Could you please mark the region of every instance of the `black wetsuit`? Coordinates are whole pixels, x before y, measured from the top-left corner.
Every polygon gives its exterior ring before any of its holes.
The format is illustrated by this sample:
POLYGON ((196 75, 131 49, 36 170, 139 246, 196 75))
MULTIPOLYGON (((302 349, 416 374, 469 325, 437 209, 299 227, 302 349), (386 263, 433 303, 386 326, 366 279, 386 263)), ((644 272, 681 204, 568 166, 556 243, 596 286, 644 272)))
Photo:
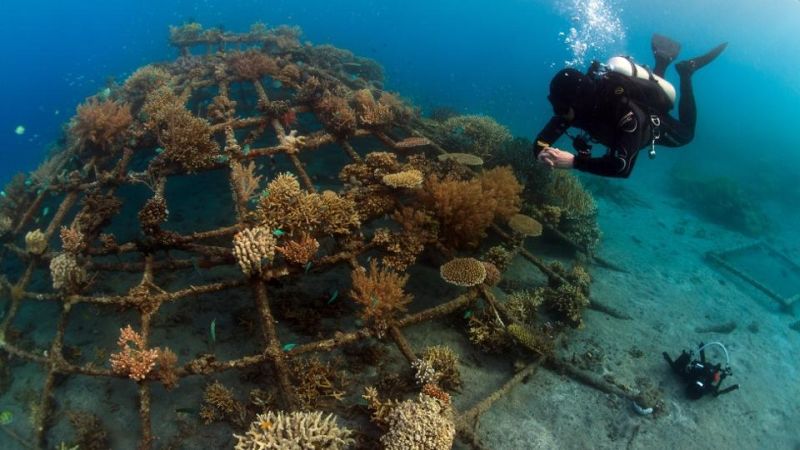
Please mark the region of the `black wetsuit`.
POLYGON ((602 157, 592 157, 591 151, 579 151, 574 160, 575 169, 603 176, 627 178, 630 174, 641 149, 651 146, 657 135, 656 146, 679 147, 687 144, 693 139, 696 122, 696 108, 691 81, 691 74, 682 74, 680 81, 679 121, 670 116, 664 108, 658 109, 651 106, 635 85, 631 86, 628 76, 614 73, 595 76, 596 88, 591 106, 577 111, 572 122, 559 115, 552 117, 537 137, 534 147, 535 157, 546 147, 551 145, 571 127, 577 127, 587 132, 592 140, 609 148, 602 157))

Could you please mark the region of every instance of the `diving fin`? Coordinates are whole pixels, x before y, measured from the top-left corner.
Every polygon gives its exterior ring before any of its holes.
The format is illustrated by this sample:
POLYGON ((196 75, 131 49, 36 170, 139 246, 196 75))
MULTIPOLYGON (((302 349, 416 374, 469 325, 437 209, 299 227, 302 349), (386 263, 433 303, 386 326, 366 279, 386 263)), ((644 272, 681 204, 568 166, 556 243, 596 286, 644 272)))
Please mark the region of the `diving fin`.
POLYGON ((653 72, 657 75, 664 77, 665 71, 669 64, 676 59, 681 49, 680 43, 660 34, 654 33, 651 39, 651 47, 656 63, 653 72))
POLYGON ((727 47, 727 43, 722 43, 705 54, 685 61, 682 61, 676 64, 676 69, 681 76, 690 76, 697 70, 707 65, 717 58, 725 49, 727 47))

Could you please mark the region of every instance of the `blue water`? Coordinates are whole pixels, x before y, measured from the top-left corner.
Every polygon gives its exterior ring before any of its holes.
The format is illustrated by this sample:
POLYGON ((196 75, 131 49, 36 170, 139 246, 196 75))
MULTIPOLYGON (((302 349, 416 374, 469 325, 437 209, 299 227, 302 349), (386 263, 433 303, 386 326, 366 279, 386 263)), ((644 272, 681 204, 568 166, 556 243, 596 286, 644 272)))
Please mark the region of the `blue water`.
POLYGON ((172 58, 176 53, 166 45, 168 25, 192 21, 243 31, 256 19, 271 25, 296 24, 303 28, 305 38, 315 43, 330 43, 380 61, 385 68, 389 87, 402 93, 424 109, 443 104, 466 112, 492 115, 518 135, 532 137, 549 114, 546 96, 547 81, 553 72, 576 57, 564 38, 576 27, 584 43, 600 43, 585 54, 584 61, 620 53, 634 55, 643 62, 650 62, 649 37, 654 30, 672 37, 684 44, 683 56, 697 54, 724 40, 731 43, 723 58, 695 78, 701 117, 691 159, 757 158, 778 164, 797 160, 795 123, 796 107, 800 102, 800 79, 795 68, 800 57, 800 44, 792 30, 800 17, 800 3, 790 0, 763 2, 710 0, 700 3, 687 0, 624 1, 576 0, 550 1, 541 0, 402 2, 347 1, 269 2, 250 1, 66 2, 33 0, 4 2, 0 31, 6 62, 0 76, 0 181, 6 180, 16 171, 33 169, 82 99, 103 88, 109 76, 121 82, 132 70, 148 62, 172 58), (13 133, 18 124, 26 127, 23 136, 13 133))
MULTIPOLYGON (((741 0, 524 0, 288 1, 106 1, 6 0, 0 12, 0 40, 5 61, 0 77, 0 186, 16 173, 34 170, 61 137, 76 106, 114 80, 121 83, 136 69, 151 62, 175 60, 178 51, 168 45, 168 27, 193 21, 240 33, 258 20, 272 26, 284 24, 301 26, 304 39, 316 44, 331 44, 377 61, 385 68, 387 89, 401 94, 425 113, 443 105, 465 114, 486 114, 509 128, 514 135, 532 139, 553 113, 546 99, 550 77, 565 65, 583 69, 593 60, 624 54, 650 65, 650 35, 656 31, 683 43, 681 58, 700 54, 723 41, 730 44, 721 57, 694 77, 699 116, 695 141, 681 149, 662 149, 654 162, 642 157, 624 188, 639 192, 663 191, 667 171, 677 165, 732 179, 764 207, 780 236, 775 245, 795 259, 800 250, 797 241, 800 164, 798 137, 800 94, 800 43, 795 32, 800 19, 800 3, 796 0, 747 1, 741 0)), ((660 207, 678 202, 653 196, 656 207, 638 216, 633 237, 620 231, 618 210, 600 215, 606 236, 603 250, 653 277, 621 282, 651 294, 668 285, 687 289, 696 266, 681 266, 682 258, 696 260, 699 255, 676 254, 665 241, 703 234, 705 241, 691 249, 713 250, 716 237, 694 221, 690 230, 682 216, 659 217, 660 207), (631 239, 657 254, 652 259, 678 260, 676 269, 651 268, 631 239)), ((768 330, 784 333, 771 350, 769 365, 796 382, 797 361, 785 362, 797 340, 786 327, 788 318, 763 321, 760 347, 768 330)), ((672 325, 672 314, 694 327, 694 315, 714 318, 729 305, 713 306, 712 301, 725 302, 721 295, 699 305, 697 310, 662 313, 672 325)), ((739 333, 748 323, 752 306, 744 293, 742 304, 728 307, 739 315, 739 333)), ((749 288, 742 282, 720 277, 715 294, 749 288)), ((757 260, 752 273, 768 277, 792 269, 783 264, 759 274, 757 260)), ((787 285, 778 290, 789 295, 797 292, 798 279, 785 277, 787 285)), ((600 283, 599 292, 616 292, 615 277, 600 283)), ((777 316, 773 306, 762 299, 760 314, 777 316)), ((740 244, 741 235, 724 235, 725 246, 740 244)), ((739 349, 746 351, 749 337, 736 336, 739 349)), ((702 429, 702 425, 688 428, 709 435, 723 431, 702 429)), ((671 67, 666 77, 677 85, 677 75, 671 67)), ((761 362, 751 356, 748 368, 757 369, 761 362)), ((780 442, 787 442, 783 418, 775 419, 784 429, 780 442)), ((203 209, 201 199, 185 208, 203 209)), ((674 352, 690 338, 681 335, 674 352)), ((737 412, 760 407, 743 404, 737 412)), ((207 320, 196 334, 205 336, 207 320)), ((663 368, 658 353, 653 367, 663 368)), ((691 293, 704 301, 706 292, 691 293)), ((565 139, 558 146, 570 149, 565 139)), ((795 409, 786 416, 799 417, 795 409)), ((196 229, 190 219, 185 226, 196 229)))

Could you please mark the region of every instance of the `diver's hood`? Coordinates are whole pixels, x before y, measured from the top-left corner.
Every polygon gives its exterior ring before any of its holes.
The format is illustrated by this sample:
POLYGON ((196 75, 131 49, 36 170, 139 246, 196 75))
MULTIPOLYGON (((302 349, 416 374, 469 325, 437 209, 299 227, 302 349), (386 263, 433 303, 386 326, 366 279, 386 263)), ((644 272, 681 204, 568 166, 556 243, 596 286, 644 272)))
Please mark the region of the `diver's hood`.
POLYGON ((593 110, 595 103, 596 83, 593 77, 587 75, 575 69, 570 68, 559 71, 553 78, 550 84, 550 93, 547 99, 551 102, 555 115, 566 115, 571 107, 574 110, 576 117, 585 116, 593 110))

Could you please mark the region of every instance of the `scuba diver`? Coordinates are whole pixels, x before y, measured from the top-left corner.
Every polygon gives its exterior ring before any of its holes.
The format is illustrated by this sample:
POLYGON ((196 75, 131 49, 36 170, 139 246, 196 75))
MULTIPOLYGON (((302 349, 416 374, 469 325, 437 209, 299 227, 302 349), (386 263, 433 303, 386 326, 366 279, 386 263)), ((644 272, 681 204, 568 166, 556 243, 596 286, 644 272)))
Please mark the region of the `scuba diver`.
POLYGON ((553 106, 554 115, 537 137, 534 146, 534 154, 539 161, 551 167, 564 169, 573 168, 602 176, 626 178, 630 175, 640 150, 650 146, 649 156, 655 158, 655 145, 678 147, 688 144, 694 137, 696 121, 696 108, 691 79, 694 73, 717 58, 728 45, 723 43, 705 54, 695 58, 676 63, 675 67, 680 77, 679 120, 667 114, 674 104, 675 88, 663 78, 666 68, 678 56, 680 44, 664 36, 653 34, 651 44, 656 63, 652 70, 634 63, 630 57, 614 57, 605 64, 594 61, 586 74, 571 68, 560 70, 552 79, 548 99, 553 106), (552 147, 553 143, 565 133, 572 138, 576 154, 552 147), (602 157, 592 157, 590 141, 609 147, 602 157), (573 136, 566 132, 572 126, 583 130, 582 134, 573 136))

